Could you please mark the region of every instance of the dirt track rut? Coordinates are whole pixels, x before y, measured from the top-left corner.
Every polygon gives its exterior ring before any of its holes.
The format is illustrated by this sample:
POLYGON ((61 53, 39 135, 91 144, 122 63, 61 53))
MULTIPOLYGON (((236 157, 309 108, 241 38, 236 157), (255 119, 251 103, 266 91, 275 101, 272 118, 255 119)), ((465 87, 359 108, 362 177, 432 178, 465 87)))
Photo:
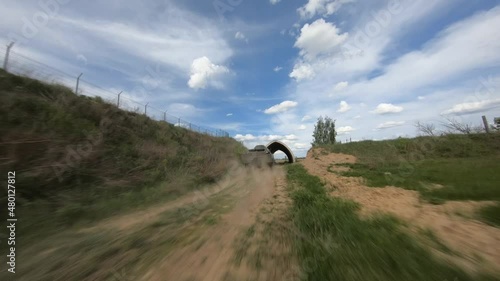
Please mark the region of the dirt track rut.
MULTIPOLYGON (((182 281, 249 280, 281 280, 291 267, 290 256, 291 247, 280 244, 279 237, 274 237, 272 230, 267 240, 266 250, 262 246, 262 241, 258 239, 268 222, 278 219, 286 212, 287 204, 285 190, 286 181, 282 167, 276 167, 271 170, 264 170, 252 169, 244 171, 239 185, 232 187, 226 191, 233 202, 233 207, 228 211, 220 215, 217 222, 209 227, 202 226, 202 231, 189 241, 174 249, 163 259, 151 267, 141 280, 178 280, 182 281), (273 264, 273 260, 265 257, 279 254, 282 253, 281 258, 286 260, 277 265, 273 264), (255 256, 259 256, 259 261, 255 260, 255 256), (253 267, 252 263, 260 263, 253 267), (271 204, 273 209, 269 210, 271 204)), ((194 220, 193 229, 196 229, 203 220, 194 220)), ((275 235, 280 235, 275 231, 275 235)))

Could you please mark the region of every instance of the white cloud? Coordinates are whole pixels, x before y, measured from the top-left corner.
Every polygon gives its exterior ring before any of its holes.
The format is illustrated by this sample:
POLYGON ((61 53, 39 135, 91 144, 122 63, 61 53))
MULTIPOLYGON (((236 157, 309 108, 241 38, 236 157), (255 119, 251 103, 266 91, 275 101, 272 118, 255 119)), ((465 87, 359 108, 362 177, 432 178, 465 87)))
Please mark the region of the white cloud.
POLYGON ((276 66, 273 70, 276 72, 278 72, 282 70, 283 68, 279 66, 276 66))
POLYGON ((225 115, 228 117, 233 116, 233 113, 229 113, 225 115))
POLYGON ((174 116, 179 117, 182 119, 187 120, 201 116, 206 110, 199 108, 198 108, 191 104, 183 103, 173 103, 168 106, 167 111, 170 116, 174 116))
POLYGON ((313 17, 318 14, 325 16, 331 15, 338 11, 342 6, 342 5, 346 3, 353 2, 353 0, 308 0, 308 3, 301 7, 297 10, 302 19, 309 19, 313 17))
POLYGON ((287 135, 265 135, 255 136, 252 134, 248 134, 244 135, 240 134, 237 134, 234 138, 239 141, 249 141, 264 142, 268 143, 266 142, 276 141, 291 142, 295 142, 298 138, 297 136, 293 134, 287 135))
POLYGON ((333 24, 322 19, 319 19, 310 24, 306 24, 302 27, 301 32, 294 45, 294 47, 301 49, 300 54, 307 59, 312 59, 319 55, 330 54, 338 51, 338 47, 347 39, 348 33, 341 34, 341 31, 333 24))
POLYGON ((350 84, 346 81, 342 82, 340 82, 335 85, 334 90, 335 92, 339 92, 345 90, 349 85, 350 84))
MULTIPOLYGON (((174 5, 169 5, 169 8, 164 10, 161 17, 150 17, 148 25, 142 24, 139 11, 137 13, 137 22, 130 19, 124 19, 122 24, 121 19, 94 21, 93 16, 67 17, 61 15, 53 19, 54 23, 50 25, 55 28, 46 29, 47 34, 41 34, 37 38, 45 37, 47 41, 51 40, 60 47, 62 40, 70 33, 73 39, 64 41, 64 49, 86 50, 86 53, 92 53, 93 57, 102 57, 106 59, 115 58, 120 62, 125 61, 130 61, 130 57, 124 57, 125 54, 134 58, 146 59, 152 62, 165 64, 184 70, 189 68, 189 64, 196 58, 200 56, 200 49, 207 56, 217 61, 222 62, 229 58, 233 52, 224 38, 224 34, 216 24, 187 10, 180 9, 174 5), (147 52, 140 49, 147 45, 147 52), (101 48, 96 46, 107 46, 110 48, 101 48), (113 50, 110 54, 109 50, 113 50)), ((112 5, 96 5, 93 9, 102 9, 110 14, 114 12, 112 5)), ((135 9, 150 9, 151 5, 140 3, 135 9)), ((136 4, 127 4, 127 6, 136 4)))
POLYGON ((239 141, 252 141, 257 139, 254 135, 250 134, 243 135, 241 134, 236 134, 234 138, 239 141))
POLYGON ((350 110, 351 108, 351 106, 345 101, 341 101, 340 103, 340 107, 337 111, 337 112, 344 113, 350 110))
POLYGON ((242 32, 238 31, 237 33, 236 31, 235 38, 236 39, 243 41, 248 42, 248 39, 242 32))
POLYGON ((277 135, 262 135, 264 136, 260 136, 257 138, 261 141, 270 142, 268 141, 278 140, 283 138, 283 136, 277 135))
POLYGON ((188 87, 195 89, 203 89, 207 87, 207 83, 211 83, 214 87, 218 88, 222 87, 221 86, 220 82, 216 80, 221 74, 229 73, 229 71, 226 67, 219 65, 214 64, 206 57, 201 57, 193 61, 191 67, 191 73, 190 78, 188 82, 188 87))
POLYGON ((289 74, 289 77, 292 78, 297 79, 295 80, 300 81, 304 79, 310 79, 314 77, 316 75, 315 74, 311 66, 307 64, 301 64, 297 65, 297 63, 294 67, 293 71, 289 74))
POLYGON ((310 147, 310 144, 304 143, 295 143, 293 146, 293 148, 300 150, 302 150, 306 149, 310 147))
POLYGON ((356 130, 350 126, 346 126, 344 127, 340 127, 336 129, 337 134, 340 135, 344 135, 352 132, 356 130))
POLYGON ((308 115, 306 115, 300 120, 303 122, 304 122, 308 121, 312 119, 312 117, 308 115))
POLYGON ((270 2, 273 6, 274 5, 280 2, 282 0, 270 0, 270 2))
MULTIPOLYGON (((115 94, 122 90, 136 101, 141 103, 152 102, 159 108, 166 108, 173 102, 201 104, 192 100, 200 98, 186 84, 193 60, 205 55, 217 64, 225 65, 233 53, 226 31, 220 28, 216 20, 199 15, 196 11, 169 1, 164 2, 159 6, 152 2, 125 1, 119 12, 113 3, 106 1, 89 2, 83 7, 73 2, 64 6, 64 12, 50 18, 48 25, 32 27, 38 31, 27 42, 23 35, 23 18, 31 19, 34 14, 40 15, 40 5, 26 3, 22 1, 12 1, 9 5, 0 10, 2 21, 0 28, 0 45, 5 46, 2 40, 7 38, 11 32, 18 34, 14 52, 51 66, 66 73, 85 73, 83 79, 107 89, 112 85, 118 89, 115 94), (83 53, 88 60, 88 64, 84 65, 85 58, 73 59, 83 53), (170 96, 164 93, 175 93, 170 96), (107 17, 99 17, 104 13, 107 17)), ((111 98, 110 94, 103 94, 104 99, 111 98)), ((81 85, 83 91, 88 85, 81 85)), ((101 93, 93 91, 92 95, 101 93)))
POLYGON ((389 121, 378 125, 377 128, 379 130, 390 128, 401 126, 405 124, 407 122, 403 121, 389 121))
POLYGON ((265 110, 264 113, 269 114, 275 114, 285 112, 297 106, 298 104, 297 102, 293 101, 283 101, 282 103, 275 105, 265 110))
POLYGON ((307 128, 307 126, 305 125, 300 125, 298 128, 298 130, 306 130, 307 128))
POLYGON ((418 100, 423 100, 426 98, 423 96, 418 96, 418 98, 417 96, 418 100))
POLYGON ((403 107, 399 106, 396 106, 392 104, 384 103, 382 103, 377 106, 377 107, 372 113, 380 114, 397 113, 401 112, 403 111, 403 107))
POLYGON ((359 119, 363 116, 360 115, 358 115, 353 118, 354 119, 359 119))
POLYGON ((443 112, 442 115, 453 114, 461 115, 462 114, 475 113, 486 110, 494 108, 500 107, 500 99, 489 99, 491 100, 486 100, 474 102, 468 102, 454 105, 453 107, 443 112))
MULTIPOLYGON (((373 97, 383 96, 392 98, 410 94, 419 89, 440 85, 451 82, 454 78, 475 75, 474 70, 496 67, 500 64, 500 33, 493 30, 490 26, 500 26, 500 6, 487 11, 478 13, 468 18, 453 24, 443 30, 433 39, 428 41, 422 49, 411 51, 400 57, 392 64, 385 67, 385 74, 356 86, 366 89, 370 89, 373 97), (447 67, 435 67, 438 65, 447 67)), ((459 86, 448 84, 450 88, 459 86)))
POLYGON ((76 58, 77 60, 77 61, 81 62, 86 65, 87 65, 88 61, 88 59, 82 54, 78 54, 76 58))

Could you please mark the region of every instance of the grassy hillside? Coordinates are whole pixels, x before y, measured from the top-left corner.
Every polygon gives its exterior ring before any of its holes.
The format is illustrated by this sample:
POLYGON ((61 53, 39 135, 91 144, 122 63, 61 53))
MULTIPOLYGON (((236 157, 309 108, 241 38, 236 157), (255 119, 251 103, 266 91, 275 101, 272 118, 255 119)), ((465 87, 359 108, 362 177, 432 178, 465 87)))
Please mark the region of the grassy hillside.
MULTIPOLYGON (((0 153, 2 174, 7 178, 7 171, 16 171, 16 214, 24 222, 19 232, 31 235, 87 221, 94 221, 118 212, 180 195, 201 185, 212 183, 221 178, 237 158, 238 153, 246 150, 238 142, 230 138, 218 138, 200 134, 162 122, 155 121, 143 115, 124 111, 97 98, 78 96, 64 86, 47 84, 27 78, 15 76, 0 70, 0 153)), ((6 202, 6 186, 1 196, 2 202, 6 202)), ((2 208, 1 213, 4 219, 6 210, 2 208)))
MULTIPOLYGON (((349 176, 361 176, 366 178, 368 186, 381 187, 391 185, 419 191, 424 198, 434 203, 440 203, 446 200, 493 200, 500 201, 500 133, 491 134, 445 135, 438 137, 422 137, 411 139, 403 138, 385 141, 365 141, 329 146, 330 151, 355 155, 358 159, 357 163, 349 165, 351 170, 343 174, 349 176)), ((498 215, 500 211, 500 205, 487 208, 481 212, 481 216, 489 223, 498 225, 498 215)))

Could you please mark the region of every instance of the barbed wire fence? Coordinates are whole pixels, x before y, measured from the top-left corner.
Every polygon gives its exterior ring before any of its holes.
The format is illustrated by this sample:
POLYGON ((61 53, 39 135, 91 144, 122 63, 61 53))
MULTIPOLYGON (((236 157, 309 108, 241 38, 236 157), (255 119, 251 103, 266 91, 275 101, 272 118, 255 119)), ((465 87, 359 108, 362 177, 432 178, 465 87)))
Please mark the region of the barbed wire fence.
POLYGON ((184 128, 192 131, 216 137, 229 137, 229 133, 223 130, 213 128, 194 124, 179 117, 171 115, 167 111, 163 111, 156 108, 148 103, 142 103, 135 100, 124 92, 113 92, 108 89, 105 89, 82 78, 82 74, 77 75, 72 75, 15 51, 11 44, 6 47, 0 45, 0 60, 4 70, 10 73, 35 79, 49 83, 56 84, 60 84, 68 87, 74 91, 77 95, 83 95, 93 97, 99 97, 109 103, 116 105, 118 108, 129 111, 144 114, 153 120, 166 122, 178 127, 184 128))

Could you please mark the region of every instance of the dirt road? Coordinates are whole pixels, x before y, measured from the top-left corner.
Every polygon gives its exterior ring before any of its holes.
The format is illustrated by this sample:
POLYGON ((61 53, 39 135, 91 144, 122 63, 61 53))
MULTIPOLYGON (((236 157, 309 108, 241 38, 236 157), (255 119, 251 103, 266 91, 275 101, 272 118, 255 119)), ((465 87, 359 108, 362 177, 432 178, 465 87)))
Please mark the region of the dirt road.
MULTIPOLYGON (((286 217, 290 202, 285 190, 286 183, 284 170, 280 167, 269 169, 258 169, 235 167, 224 179, 213 185, 202 187, 180 198, 127 214, 116 216, 82 228, 71 228, 39 240, 35 244, 23 247, 19 255, 23 268, 16 275, 17 280, 110 280, 114 281, 145 280, 197 280, 281 280, 297 271, 290 239, 286 236, 288 232, 281 229, 290 219, 286 217)), ((0 272, 1 278, 7 272, 0 272)))
MULTIPOLYGON (((232 187, 225 191, 225 196, 229 197, 232 204, 231 208, 218 213, 219 218, 208 227, 200 220, 194 219, 183 226, 192 229, 192 233, 197 233, 181 246, 177 247, 161 260, 151 267, 141 280, 195 280, 199 281, 226 280, 281 280, 284 275, 288 273, 292 265, 290 256, 291 246, 283 242, 280 232, 268 227, 273 221, 278 220, 282 221, 288 204, 287 197, 284 190, 286 182, 282 167, 276 167, 272 170, 262 169, 252 169, 243 171, 242 180, 239 185, 232 187)), ((218 206, 210 206, 197 217, 202 217, 211 211, 207 210, 218 206)), ((210 205, 220 202, 215 196, 210 205)))

